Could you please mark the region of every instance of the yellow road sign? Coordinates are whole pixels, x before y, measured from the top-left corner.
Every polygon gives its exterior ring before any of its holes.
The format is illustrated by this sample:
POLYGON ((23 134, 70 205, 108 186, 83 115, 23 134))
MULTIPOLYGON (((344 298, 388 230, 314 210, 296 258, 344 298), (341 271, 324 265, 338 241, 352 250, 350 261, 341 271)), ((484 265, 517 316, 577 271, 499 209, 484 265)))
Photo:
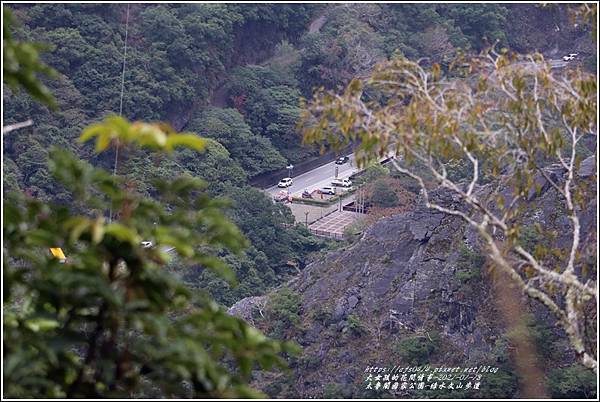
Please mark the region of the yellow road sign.
POLYGON ((64 262, 66 261, 66 257, 62 249, 60 248, 50 248, 50 251, 53 256, 58 259, 62 262, 64 262))

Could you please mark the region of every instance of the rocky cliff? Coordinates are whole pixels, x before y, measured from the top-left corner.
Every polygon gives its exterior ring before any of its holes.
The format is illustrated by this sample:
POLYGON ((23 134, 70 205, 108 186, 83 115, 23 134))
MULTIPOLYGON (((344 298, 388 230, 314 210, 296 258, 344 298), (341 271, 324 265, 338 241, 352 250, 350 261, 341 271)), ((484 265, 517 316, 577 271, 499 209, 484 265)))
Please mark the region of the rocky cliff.
MULTIPOLYGON (((256 384, 272 396, 321 397, 434 396, 439 394, 416 394, 412 390, 398 391, 391 394, 366 390, 364 370, 369 366, 383 366, 427 364, 434 366, 462 366, 488 364, 498 366, 505 371, 491 379, 484 394, 447 393, 447 396, 508 397, 518 396, 518 381, 510 364, 510 344, 506 338, 507 330, 499 314, 498 296, 492 288, 493 274, 479 246, 476 233, 458 218, 426 209, 419 201, 413 211, 383 219, 371 227, 358 243, 335 251, 307 267, 302 273, 287 284, 286 298, 267 296, 241 301, 229 310, 271 334, 295 340, 303 347, 303 355, 291 361, 292 371, 286 374, 264 375, 256 379, 256 384), (272 329, 278 326, 281 330, 275 334, 272 329)), ((564 334, 554 327, 554 322, 544 308, 523 298, 524 314, 528 316, 540 363, 547 369, 571 362, 574 358, 564 340, 564 334)), ((557 195, 539 176, 541 194, 530 196, 525 226, 536 221, 565 235, 569 232, 569 223, 557 207, 557 195)), ((596 242, 596 202, 594 198, 582 214, 583 240, 594 251, 596 242)), ((588 159, 582 165, 580 174, 590 180, 591 195, 596 194, 594 177, 588 175, 595 170, 595 159, 588 159)), ((434 196, 441 202, 450 206, 457 201, 446 193, 437 191, 434 196)))

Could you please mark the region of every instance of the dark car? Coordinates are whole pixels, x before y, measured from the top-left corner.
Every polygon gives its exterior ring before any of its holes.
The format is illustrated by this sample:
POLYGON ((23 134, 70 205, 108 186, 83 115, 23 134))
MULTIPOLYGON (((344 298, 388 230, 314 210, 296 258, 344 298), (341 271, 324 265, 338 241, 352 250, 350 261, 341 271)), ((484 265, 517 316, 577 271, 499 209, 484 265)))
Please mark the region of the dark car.
POLYGON ((347 156, 340 156, 335 162, 335 164, 341 165, 349 161, 349 157, 347 156))

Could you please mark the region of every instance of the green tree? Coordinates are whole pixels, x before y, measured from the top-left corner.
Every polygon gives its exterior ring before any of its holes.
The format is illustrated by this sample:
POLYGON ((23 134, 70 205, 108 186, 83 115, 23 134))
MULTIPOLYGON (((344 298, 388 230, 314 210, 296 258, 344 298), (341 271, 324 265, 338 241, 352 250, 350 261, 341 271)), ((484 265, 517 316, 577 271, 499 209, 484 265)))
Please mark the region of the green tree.
POLYGON ((582 365, 575 364, 570 366, 562 368, 558 368, 552 371, 549 377, 549 386, 552 397, 556 398, 575 399, 583 398, 588 399, 594 399, 597 395, 597 377, 582 365))
MULTIPOLYGON (((318 91, 304 116, 306 141, 320 143, 325 140, 334 145, 358 143, 356 154, 361 165, 395 148, 397 158, 391 161, 394 168, 418 182, 426 207, 459 217, 476 230, 482 239, 488 255, 497 268, 505 272, 524 293, 541 303, 552 312, 567 335, 571 345, 585 367, 597 371, 597 360, 587 328, 596 324, 586 311, 598 300, 594 277, 581 268, 586 251, 583 245, 581 217, 593 198, 585 192, 592 182, 576 174, 581 158, 577 146, 583 134, 597 131, 596 77, 581 70, 572 70, 559 77, 551 72, 540 54, 530 55, 522 62, 493 51, 469 60, 460 58, 453 62, 452 75, 443 74, 439 64, 426 68, 399 55, 388 62, 380 64, 368 79, 351 81, 343 94, 318 91), (569 222, 568 236, 570 241, 565 252, 525 249, 518 239, 529 196, 536 193, 535 174, 544 178, 555 192, 569 222), (466 183, 457 183, 448 177, 446 163, 461 159, 472 168, 466 183), (457 203, 440 202, 431 198, 431 188, 436 185, 453 196, 457 203), (379 90, 387 102, 369 102, 362 97, 366 87, 379 90), (554 162, 567 172, 562 177, 552 178, 546 168, 554 162), (431 184, 423 173, 423 167, 434 180, 431 184), (505 240, 501 245, 496 242, 500 232, 505 240), (489 183, 482 183, 481 176, 487 176, 489 183)), ((546 227, 542 235, 551 242, 554 233, 546 227)))
POLYGON ((232 158, 237 161, 250 177, 265 172, 279 169, 285 166, 286 161, 277 150, 273 148, 271 142, 267 138, 254 134, 244 120, 242 115, 234 109, 227 109, 209 108, 199 117, 190 122, 188 129, 218 141, 228 150, 232 158))
POLYGON ((209 187, 215 195, 223 192, 225 186, 229 185, 236 186, 240 186, 247 182, 247 177, 246 173, 237 162, 232 159, 229 152, 225 147, 215 140, 207 139, 205 152, 199 155, 189 150, 181 150, 176 155, 177 160, 180 165, 195 176, 200 177, 208 183, 209 187))
POLYGON ((439 12, 442 17, 451 19, 467 38, 474 48, 480 50, 492 44, 497 40, 505 46, 507 39, 507 22, 508 10, 504 5, 496 4, 454 4, 452 5, 439 5, 439 12))
MULTIPOLYGON (((193 293, 174 277, 161 268, 170 258, 162 248, 171 246, 182 261, 197 263, 235 284, 235 273, 214 253, 223 247, 237 253, 245 243, 238 230, 222 213, 223 202, 213 200, 202 192, 206 186, 197 179, 183 177, 155 183, 161 202, 146 198, 127 188, 120 179, 75 158, 65 151, 54 149, 51 154, 50 169, 54 177, 73 193, 74 200, 96 210, 94 215, 74 215, 68 206, 53 205, 16 195, 6 204, 4 234, 6 247, 4 253, 5 312, 4 319, 4 371, 5 397, 123 397, 139 392, 143 395, 156 387, 163 395, 197 397, 201 396, 256 395, 245 385, 256 361, 263 368, 282 363, 278 352, 294 350, 290 345, 272 342, 237 318, 229 316, 211 298, 193 293), (61 265, 47 253, 48 248, 62 245, 68 261, 61 265), (111 204, 116 212, 116 220, 108 223, 101 213, 111 204), (235 374, 221 362, 228 357, 240 369, 235 374), (143 250, 141 239, 151 239, 157 247, 143 250)), ((112 117, 83 131, 82 141, 96 136, 96 148, 100 153, 114 140, 170 151, 177 146, 203 148, 203 141, 198 137, 164 131, 164 127, 138 123, 131 124, 121 118, 112 117)))
POLYGON ((401 357, 411 364, 420 365, 428 363, 430 358, 440 347, 440 335, 436 332, 431 332, 424 336, 418 336, 402 339, 397 346, 401 357))
POLYGON ((323 242, 311 235, 303 225, 294 225, 294 218, 289 208, 279 203, 275 204, 262 191, 246 186, 241 188, 231 187, 227 189, 224 194, 235 203, 230 212, 230 216, 257 249, 263 252, 267 257, 271 268, 283 274, 290 269, 290 263, 294 264, 299 263, 303 260, 302 256, 311 251, 315 251, 323 247, 323 242))
POLYGON ((13 90, 22 87, 34 98, 49 105, 54 105, 54 99, 48 88, 39 80, 39 75, 50 77, 54 77, 57 72, 41 61, 39 54, 40 51, 47 48, 40 44, 18 41, 13 39, 10 28, 13 22, 11 9, 3 8, 3 78, 5 83, 13 90))
POLYGON ((284 338, 289 329, 296 328, 300 323, 300 318, 301 296, 293 290, 287 287, 283 287, 270 295, 267 307, 269 317, 271 317, 270 324, 272 336, 279 339, 284 338))
POLYGON ((390 174, 389 169, 379 163, 375 161, 366 166, 364 170, 355 180, 356 185, 362 184, 369 183, 373 182, 390 174))
POLYGON ((398 197, 396 193, 393 188, 390 188, 389 184, 384 180, 378 180, 373 183, 372 195, 371 193, 370 201, 373 205, 377 207, 385 208, 389 208, 397 206, 399 201, 398 197))
MULTIPOLYGON (((3 215, 3 304, 3 396, 14 398, 67 397, 124 397, 152 395, 182 397, 231 397, 260 395, 246 385, 255 365, 265 368, 284 364, 279 353, 296 351, 292 344, 272 341, 239 319, 230 316, 208 296, 194 293, 164 268, 170 258, 164 247, 169 247, 185 262, 199 264, 234 285, 235 274, 217 254, 222 249, 237 254, 246 243, 239 231, 222 213, 225 203, 207 196, 203 181, 188 176, 154 182, 157 200, 144 197, 125 183, 123 179, 80 160, 67 151, 54 146, 50 152, 49 172, 72 194, 72 202, 57 206, 16 192, 7 196, 3 215), (49 254, 47 249, 58 246, 64 249, 68 259, 60 261, 49 254), (107 221, 103 215, 109 207, 117 213, 107 221), (139 243, 150 238, 155 246, 149 249, 139 243)), ((169 153, 179 146, 202 151, 206 141, 192 134, 178 134, 165 124, 130 123, 121 117, 110 117, 85 129, 80 138, 83 143, 95 138, 95 152, 104 153, 112 143, 144 147, 169 153)), ((44 93, 34 75, 31 80, 14 79, 35 97, 44 93)), ((37 63, 38 57, 32 49, 31 57, 11 72, 16 78, 32 68, 27 62, 37 63)))

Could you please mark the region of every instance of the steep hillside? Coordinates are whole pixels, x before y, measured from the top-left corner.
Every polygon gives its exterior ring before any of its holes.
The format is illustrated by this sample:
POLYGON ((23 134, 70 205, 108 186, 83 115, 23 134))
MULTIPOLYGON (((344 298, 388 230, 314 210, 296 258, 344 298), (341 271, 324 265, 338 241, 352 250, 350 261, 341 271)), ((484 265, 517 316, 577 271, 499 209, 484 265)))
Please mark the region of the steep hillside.
MULTIPOLYGON (((556 384, 515 369, 513 329, 505 321, 506 296, 494 287, 496 277, 478 244, 477 235, 458 218, 427 210, 419 200, 414 211, 381 220, 370 228, 357 244, 330 254, 306 268, 299 276, 271 295, 241 301, 230 310, 273 335, 297 341, 304 349, 302 356, 292 362, 292 372, 271 377, 258 377, 255 383, 273 397, 296 396, 307 398, 334 397, 374 397, 386 395, 396 397, 520 397, 520 387, 529 381, 548 395, 556 395, 556 384), (376 392, 365 389, 365 369, 370 366, 386 367, 423 365, 468 367, 482 365, 497 367, 500 371, 483 379, 480 391, 457 390, 376 392)), ((554 327, 554 319, 545 309, 523 297, 519 304, 524 309, 510 312, 527 322, 535 350, 531 357, 546 377, 557 373, 575 361, 565 341, 565 335, 554 327)), ((569 224, 556 207, 556 193, 539 177, 543 194, 530 198, 526 226, 539 222, 562 233, 568 233, 569 224)), ((588 260, 595 258, 596 236, 596 203, 592 202, 581 216, 588 260)), ((443 192, 435 192, 435 200, 449 207, 457 202, 443 192)), ((595 194, 593 174, 588 166, 579 172, 590 179, 591 194, 595 194)), ((569 240, 565 235, 556 241, 567 244, 569 240)), ((594 166, 594 158, 590 157, 584 165, 594 166)), ((485 195, 485 187, 479 191, 485 195)))

